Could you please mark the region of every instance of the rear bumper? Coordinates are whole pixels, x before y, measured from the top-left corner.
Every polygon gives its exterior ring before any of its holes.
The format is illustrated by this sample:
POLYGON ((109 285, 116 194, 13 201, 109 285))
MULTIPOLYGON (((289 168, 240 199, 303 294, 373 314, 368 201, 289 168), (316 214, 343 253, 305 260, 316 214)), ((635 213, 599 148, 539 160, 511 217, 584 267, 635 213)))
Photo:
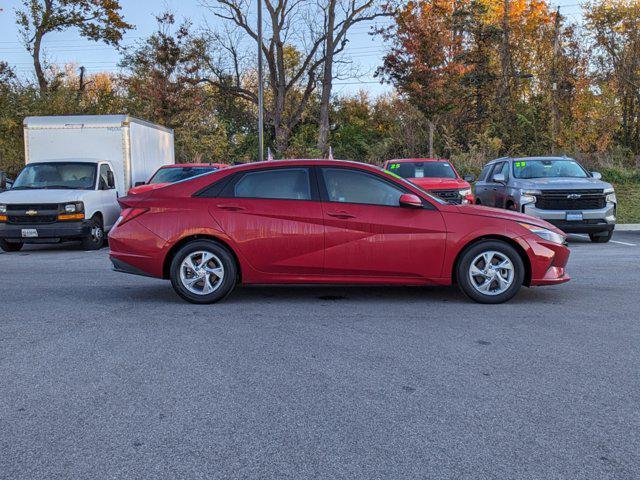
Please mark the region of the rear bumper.
POLYGON ((14 224, 0 223, 0 239, 16 242, 31 243, 58 242, 56 241, 70 240, 82 238, 91 234, 91 227, 89 222, 57 222, 49 224, 22 224, 16 225, 14 224), (22 231, 27 229, 36 230, 38 234, 38 237, 24 238, 22 235, 22 231))
POLYGON ((542 219, 552 224, 567 233, 592 233, 610 231, 614 229, 616 220, 616 205, 612 203, 608 203, 606 207, 601 209, 585 210, 581 211, 583 220, 579 221, 567 221, 567 210, 545 210, 536 208, 535 205, 530 204, 523 207, 523 213, 542 219))

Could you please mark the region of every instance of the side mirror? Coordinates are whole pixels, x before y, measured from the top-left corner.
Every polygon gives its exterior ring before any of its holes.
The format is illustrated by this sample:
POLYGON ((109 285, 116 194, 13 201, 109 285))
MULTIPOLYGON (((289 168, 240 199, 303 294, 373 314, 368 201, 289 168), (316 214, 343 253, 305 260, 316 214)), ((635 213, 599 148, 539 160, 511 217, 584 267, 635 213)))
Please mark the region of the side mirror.
POLYGON ((146 182, 142 181, 139 181, 134 183, 134 187, 139 187, 137 186, 145 185, 146 182))
POLYGON ((468 174, 463 177, 463 179, 469 183, 470 183, 474 182, 476 177, 472 174, 468 174))
POLYGON ((402 194, 399 199, 399 204, 401 207, 416 208, 422 208, 423 204, 420 198, 413 194, 402 194))
POLYGON ((591 175, 594 179, 598 180, 602 179, 602 174, 598 172, 594 171, 590 173, 592 174, 591 175))
POLYGON ((107 185, 108 189, 114 189, 115 187, 115 180, 114 176, 113 171, 109 170, 108 172, 107 170, 107 185))
POLYGON ((494 175, 493 176, 493 182, 498 183, 505 183, 506 181, 504 174, 499 173, 494 175))

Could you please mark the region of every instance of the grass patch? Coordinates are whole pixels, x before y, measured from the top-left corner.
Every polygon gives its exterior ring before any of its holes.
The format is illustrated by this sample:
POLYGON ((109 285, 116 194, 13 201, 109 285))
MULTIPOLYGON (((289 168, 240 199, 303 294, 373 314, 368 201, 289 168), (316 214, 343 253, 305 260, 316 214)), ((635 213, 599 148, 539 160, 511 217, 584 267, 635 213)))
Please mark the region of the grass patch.
POLYGON ((614 185, 618 202, 617 217, 617 223, 640 223, 640 182, 629 182, 615 183, 614 181, 614 185))

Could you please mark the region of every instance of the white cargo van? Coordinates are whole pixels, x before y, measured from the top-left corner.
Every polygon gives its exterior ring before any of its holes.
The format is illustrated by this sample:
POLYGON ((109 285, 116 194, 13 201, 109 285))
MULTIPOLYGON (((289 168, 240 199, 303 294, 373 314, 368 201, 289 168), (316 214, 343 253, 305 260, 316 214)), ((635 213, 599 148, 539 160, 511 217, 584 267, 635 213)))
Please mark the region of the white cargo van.
POLYGON ((24 133, 26 166, 15 180, 11 189, 0 194, 0 248, 6 251, 19 251, 25 243, 51 243, 69 240, 81 240, 85 249, 99 249, 103 244, 105 235, 115 223, 121 212, 116 198, 126 195, 132 186, 149 178, 159 167, 174 163, 174 139, 172 130, 125 115, 101 115, 97 116, 71 116, 29 117, 24 120, 24 133))

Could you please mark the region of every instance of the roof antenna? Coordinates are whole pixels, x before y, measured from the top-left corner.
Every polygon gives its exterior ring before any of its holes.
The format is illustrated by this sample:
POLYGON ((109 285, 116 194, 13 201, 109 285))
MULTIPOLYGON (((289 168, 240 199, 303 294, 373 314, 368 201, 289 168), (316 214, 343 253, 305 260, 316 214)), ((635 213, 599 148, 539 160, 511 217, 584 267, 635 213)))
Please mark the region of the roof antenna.
POLYGON ((267 151, 268 155, 267 156, 267 161, 273 161, 274 159, 270 148, 268 146, 267 151))
POLYGON ((329 146, 328 159, 330 160, 334 160, 333 155, 333 151, 331 146, 329 146))

